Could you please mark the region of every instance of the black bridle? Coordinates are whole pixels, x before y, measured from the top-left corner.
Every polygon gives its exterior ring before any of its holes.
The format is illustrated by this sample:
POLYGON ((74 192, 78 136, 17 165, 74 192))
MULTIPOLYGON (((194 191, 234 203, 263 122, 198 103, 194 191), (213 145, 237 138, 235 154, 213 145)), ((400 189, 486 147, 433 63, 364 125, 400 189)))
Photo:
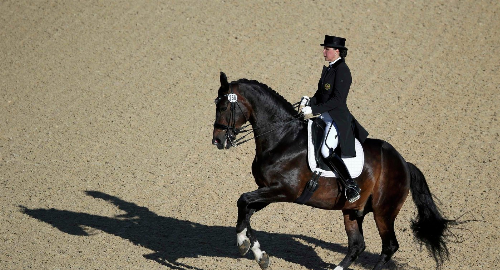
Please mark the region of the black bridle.
MULTIPOLYGON (((250 123, 239 128, 235 127, 236 123, 236 119, 235 115, 237 106, 243 115, 245 119, 245 124, 248 120, 241 107, 237 99, 237 95, 233 91, 233 83, 229 84, 230 93, 226 94, 221 97, 217 97, 214 101, 216 105, 223 97, 227 97, 230 103, 230 117, 228 125, 225 125, 214 122, 214 128, 219 129, 227 131, 225 135, 227 141, 231 144, 231 146, 235 147, 251 140, 267 134, 276 130, 283 125, 285 125, 303 116, 299 113, 294 116, 291 120, 284 122, 277 123, 278 127, 275 128, 262 133, 254 137, 242 140, 254 131, 261 128, 247 128, 252 125, 250 123), (241 133, 245 134, 236 140, 236 136, 241 133)), ((300 103, 299 101, 291 106, 298 107, 300 103)))
POLYGON ((238 140, 236 140, 236 136, 242 132, 247 133, 242 137, 245 137, 253 129, 244 129, 248 127, 252 124, 248 124, 239 128, 235 128, 236 122, 236 116, 235 118, 236 110, 236 105, 245 118, 245 124, 248 120, 241 107, 237 99, 237 95, 233 91, 233 83, 229 84, 230 93, 226 94, 221 97, 217 97, 214 101, 216 105, 223 97, 227 97, 230 103, 230 116, 229 120, 228 125, 225 125, 214 122, 214 128, 219 129, 227 131, 225 135, 227 141, 233 146, 236 146, 244 142, 239 142, 241 138, 238 140))

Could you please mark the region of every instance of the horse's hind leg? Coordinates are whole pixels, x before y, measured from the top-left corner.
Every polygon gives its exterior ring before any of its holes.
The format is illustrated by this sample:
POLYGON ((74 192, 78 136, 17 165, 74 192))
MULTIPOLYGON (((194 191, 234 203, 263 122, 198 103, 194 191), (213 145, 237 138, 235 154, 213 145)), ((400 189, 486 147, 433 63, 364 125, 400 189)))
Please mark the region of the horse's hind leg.
POLYGON ((264 187, 255 191, 242 194, 237 203, 238 209, 238 219, 236 228, 237 236, 237 243, 241 254, 244 255, 251 249, 256 259, 262 269, 269 269, 269 257, 266 252, 260 249, 260 244, 256 238, 250 224, 250 219, 253 213, 264 208, 269 204, 275 202, 286 201, 286 197, 280 189, 276 187, 264 187))
POLYGON ((362 224, 365 216, 358 217, 351 211, 343 211, 345 228, 348 238, 348 252, 344 258, 337 266, 334 270, 340 270, 347 269, 365 249, 365 244, 363 235, 362 224))
POLYGON ((377 270, 381 269, 391 258, 394 253, 398 250, 399 246, 395 233, 394 224, 396 218, 408 194, 410 186, 410 180, 406 162, 392 146, 385 142, 382 148, 381 169, 384 173, 379 176, 379 182, 374 188, 372 209, 374 217, 382 242, 382 249, 379 260, 373 269, 377 270))
POLYGON ((399 246, 395 233, 394 228, 394 218, 389 218, 378 216, 375 215, 375 220, 380 236, 382 240, 382 251, 379 260, 373 269, 376 270, 382 269, 382 268, 391 258, 394 253, 398 250, 399 246))
POLYGON ((391 258, 394 253, 398 250, 399 246, 396 236, 395 232, 394 227, 395 220, 404 202, 407 193, 401 192, 398 197, 395 195, 386 197, 393 200, 379 200, 379 204, 373 207, 373 213, 376 225, 378 229, 382 242, 382 250, 380 255, 379 260, 376 265, 373 269, 376 270, 382 269, 382 268, 391 258))

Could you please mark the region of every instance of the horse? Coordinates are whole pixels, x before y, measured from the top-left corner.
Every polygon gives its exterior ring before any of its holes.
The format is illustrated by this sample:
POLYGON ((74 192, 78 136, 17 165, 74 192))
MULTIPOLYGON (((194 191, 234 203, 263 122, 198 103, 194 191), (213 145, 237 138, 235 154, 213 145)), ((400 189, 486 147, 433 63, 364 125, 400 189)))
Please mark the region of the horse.
MULTIPOLYGON (((296 203, 313 174, 307 162, 307 123, 298 117, 294 106, 279 94, 266 85, 255 80, 241 79, 229 83, 225 74, 220 72, 220 85, 216 100, 216 115, 214 125, 212 144, 219 149, 228 149, 238 144, 236 138, 250 124, 252 129, 245 131, 253 132, 255 144, 255 157, 252 164, 252 173, 259 189, 242 194, 237 202, 238 212, 236 228, 237 247, 243 257, 250 249, 261 269, 270 269, 269 255, 263 250, 251 227, 250 219, 253 214, 272 203, 281 202, 296 203)), ((335 270, 347 269, 365 249, 362 224, 366 214, 372 212, 382 243, 382 249, 377 262, 373 269, 382 269, 399 247, 394 228, 396 218, 410 191, 418 214, 411 221, 411 228, 416 239, 425 246, 439 268, 449 257, 447 243, 450 227, 456 222, 445 218, 435 203, 423 173, 413 164, 405 160, 392 145, 383 140, 368 138, 362 144, 365 162, 360 176, 354 179, 361 189, 360 199, 353 203, 347 201, 342 192, 343 187, 335 177, 319 177, 317 189, 304 205, 327 210, 341 210, 348 239, 348 250, 343 260, 336 266, 335 270)))

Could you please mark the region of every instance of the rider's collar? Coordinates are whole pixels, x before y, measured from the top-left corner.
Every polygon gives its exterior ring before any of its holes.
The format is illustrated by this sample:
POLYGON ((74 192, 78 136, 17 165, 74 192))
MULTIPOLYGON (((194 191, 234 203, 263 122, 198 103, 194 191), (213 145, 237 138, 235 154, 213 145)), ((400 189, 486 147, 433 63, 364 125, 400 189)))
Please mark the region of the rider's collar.
POLYGON ((341 59, 343 58, 339 57, 337 59, 332 62, 329 63, 329 66, 332 67, 335 63, 341 59))

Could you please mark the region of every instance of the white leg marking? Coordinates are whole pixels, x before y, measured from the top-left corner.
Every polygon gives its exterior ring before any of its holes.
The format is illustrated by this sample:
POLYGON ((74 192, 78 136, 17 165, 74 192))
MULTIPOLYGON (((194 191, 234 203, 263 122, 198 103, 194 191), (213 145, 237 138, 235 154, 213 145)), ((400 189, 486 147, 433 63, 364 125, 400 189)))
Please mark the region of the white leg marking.
POLYGON ((338 266, 333 270, 343 270, 343 267, 338 266))
POLYGON ((262 259, 263 255, 265 252, 260 250, 260 245, 258 241, 255 241, 254 244, 251 249, 254 254, 256 260, 258 263, 262 259))
POLYGON ((246 227, 243 231, 237 234, 237 242, 238 246, 241 246, 245 240, 249 240, 249 239, 246 235, 247 229, 246 227))

